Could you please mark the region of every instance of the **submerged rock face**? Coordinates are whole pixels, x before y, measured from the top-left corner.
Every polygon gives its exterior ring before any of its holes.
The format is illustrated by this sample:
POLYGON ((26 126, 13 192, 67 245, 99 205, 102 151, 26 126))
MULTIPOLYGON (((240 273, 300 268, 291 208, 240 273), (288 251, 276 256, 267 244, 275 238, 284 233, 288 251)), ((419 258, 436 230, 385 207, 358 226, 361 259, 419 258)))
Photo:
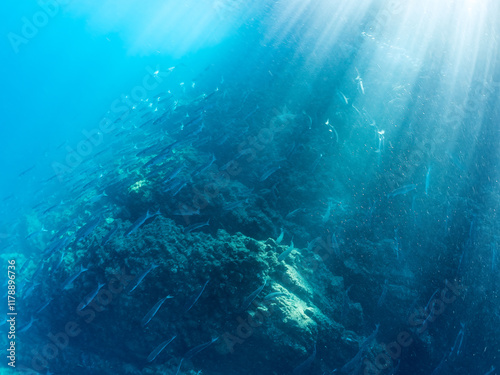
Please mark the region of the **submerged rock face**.
MULTIPOLYGON (((75 254, 89 266, 89 271, 81 275, 68 290, 58 295, 59 305, 68 306, 63 312, 50 305, 47 311, 58 316, 58 321, 75 320, 81 330, 52 364, 63 371, 78 373, 78 369, 63 358, 81 353, 83 361, 100 374, 123 373, 157 374, 176 370, 181 360, 190 349, 218 337, 217 341, 192 358, 187 358, 182 361, 183 374, 202 365, 207 373, 228 371, 235 374, 261 373, 266 374, 291 372, 311 354, 313 346, 317 346, 318 358, 329 358, 310 364, 318 371, 331 368, 349 358, 355 333, 346 336, 343 324, 350 329, 361 327, 362 313, 359 303, 348 305, 349 315, 344 322, 340 322, 345 291, 343 278, 332 273, 325 262, 312 249, 294 248, 284 260, 278 262, 278 257, 290 245, 279 245, 272 239, 259 241, 239 233, 231 235, 221 228, 214 235, 199 231, 186 233, 171 219, 159 216, 129 237, 114 236, 106 246, 93 246, 83 251, 94 239, 76 245, 75 254), (105 284, 86 308, 78 312, 77 305, 99 282, 105 284), (157 345, 173 335, 177 336, 150 364, 145 360, 157 345), (140 321, 159 300, 168 295, 174 296, 164 302, 144 328, 140 321), (242 306, 250 298, 249 305, 243 311, 242 306), (259 294, 254 293, 267 281, 259 294), (256 359, 249 363, 248 357, 256 359), (241 363, 247 363, 244 370, 241 363)), ((96 232, 98 242, 107 234, 105 228, 96 232)), ((129 226, 117 219, 120 232, 129 226)), ((54 332, 61 326, 54 324, 46 328, 54 332)))
MULTIPOLYGON (((152 262, 160 266, 150 273, 132 294, 120 296, 119 306, 113 309, 115 322, 133 322, 135 334, 119 323, 114 323, 112 339, 122 337, 130 356, 138 360, 148 355, 150 350, 170 332, 177 332, 178 338, 165 350, 179 360, 189 348, 218 336, 219 340, 199 356, 206 370, 217 369, 218 356, 222 356, 225 369, 235 373, 258 372, 285 364, 292 370, 301 356, 305 356, 316 340, 322 350, 333 350, 333 343, 340 340, 343 327, 332 318, 340 312, 335 300, 341 298, 343 291, 342 278, 333 276, 321 262, 314 274, 302 261, 304 257, 298 248, 284 262, 277 262, 277 256, 288 247, 278 245, 272 240, 258 241, 240 234, 231 235, 219 229, 215 237, 203 232, 182 233, 171 220, 160 217, 152 224, 144 227, 140 240, 134 239, 134 248, 129 247, 127 238, 114 245, 112 250, 104 249, 97 255, 103 265, 112 261, 114 252, 120 254, 127 268, 141 272, 152 262), (166 303, 144 330, 139 327, 139 321, 162 292, 176 297, 166 303), (189 312, 184 313, 185 301, 200 289, 205 280, 209 280, 206 289, 189 312), (263 283, 265 279, 270 279, 246 311, 240 311, 242 302, 263 283), (253 351, 256 358, 254 369, 239 369, 242 357, 248 357, 253 351), (265 300, 265 296, 279 291, 285 295, 265 300), (273 354, 262 358, 262 348, 273 354), (326 285, 322 289, 312 285, 326 285), (334 280, 328 283, 322 283, 327 279, 334 280), (307 276, 314 278, 308 282, 307 276)), ((194 367, 198 359, 192 360, 194 367)), ((183 366, 189 367, 189 360, 183 366)))

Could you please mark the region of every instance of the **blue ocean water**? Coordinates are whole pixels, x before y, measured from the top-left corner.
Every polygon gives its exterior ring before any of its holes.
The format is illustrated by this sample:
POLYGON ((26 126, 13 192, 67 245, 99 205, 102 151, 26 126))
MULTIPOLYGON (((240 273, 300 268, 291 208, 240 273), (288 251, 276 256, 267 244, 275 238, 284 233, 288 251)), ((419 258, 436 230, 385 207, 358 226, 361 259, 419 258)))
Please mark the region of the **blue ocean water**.
POLYGON ((267 0, 99 1, 43 0, 20 3, 9 0, 4 5, 0 43, 2 88, 1 119, 0 252, 3 270, 0 310, 1 374, 314 374, 496 374, 498 370, 500 303, 498 294, 500 62, 499 3, 492 1, 351 1, 267 0))

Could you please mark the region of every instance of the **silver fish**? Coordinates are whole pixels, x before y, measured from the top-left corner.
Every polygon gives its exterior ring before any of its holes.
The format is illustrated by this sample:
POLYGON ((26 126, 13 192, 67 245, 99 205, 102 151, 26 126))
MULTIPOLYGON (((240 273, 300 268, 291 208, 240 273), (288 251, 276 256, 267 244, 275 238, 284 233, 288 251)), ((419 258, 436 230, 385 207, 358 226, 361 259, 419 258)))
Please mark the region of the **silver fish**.
POLYGON ((189 301, 186 304, 187 309, 184 311, 187 312, 191 309, 201 296, 205 289, 207 285, 210 280, 207 280, 201 290, 192 301, 193 302, 189 301))
POLYGON ((99 283, 98 281, 98 285, 96 289, 92 293, 88 294, 80 304, 78 307, 78 311, 81 311, 90 304, 97 295, 102 287, 106 284, 104 283, 99 283))
POLYGON ((39 320, 38 319, 34 319, 32 315, 30 321, 30 322, 21 328, 19 329, 18 333, 22 333, 28 331, 32 326, 35 320, 39 320))
POLYGON ((141 274, 137 276, 136 277, 130 284, 128 284, 125 290, 126 293, 129 294, 134 290, 136 289, 138 285, 139 285, 149 272, 150 272, 159 266, 153 263, 153 264, 141 274))
POLYGON ((265 301, 271 300, 280 297, 285 296, 288 294, 281 292, 274 292, 265 296, 263 299, 265 301))
POLYGON ((276 241, 277 244, 280 244, 283 239, 284 235, 284 230, 285 229, 281 228, 281 232, 276 241))
POLYGON ((145 327, 154 316, 160 308, 165 301, 170 298, 174 298, 173 296, 167 295, 167 296, 159 300, 151 309, 145 316, 141 321, 141 327, 145 327))
POLYGON ((390 198, 394 197, 398 195, 402 195, 412 191, 416 189, 416 185, 414 184, 408 184, 394 190, 387 194, 387 198, 390 198))
POLYGON ((129 228, 125 233, 125 237, 129 236, 142 226, 148 219, 154 216, 161 214, 162 213, 158 210, 155 214, 150 214, 148 209, 146 214, 137 219, 129 228))
POLYGON ((278 262, 280 262, 286 258, 291 252, 294 248, 293 239, 292 237, 291 243, 288 248, 284 252, 280 254, 278 258, 278 262))
POLYGON ((267 283, 267 278, 264 282, 264 284, 258 288, 247 297, 244 301, 242 305, 242 306, 238 312, 243 312, 247 310, 250 305, 260 293, 263 290, 267 283))
POLYGON ((188 233, 192 231, 209 225, 209 220, 210 220, 209 218, 206 222, 198 223, 196 223, 184 228, 183 233, 188 233))
POLYGON ((163 350, 166 346, 176 338, 176 336, 173 336, 172 338, 161 343, 151 352, 147 358, 147 362, 152 362, 163 350))
POLYGON ((281 168, 282 167, 278 165, 278 166, 270 168, 270 169, 263 173, 264 174, 260 177, 259 181, 262 182, 264 181, 281 168))
POLYGON ((219 337, 217 337, 208 342, 197 346, 188 351, 182 358, 189 359, 191 358, 200 352, 205 349, 216 341, 217 341, 219 337))
POLYGON ((428 195, 428 192, 430 184, 430 177, 431 167, 429 166, 427 170, 425 182, 425 195, 428 195))
POLYGON ((89 269, 82 266, 81 264, 80 269, 75 275, 71 276, 64 281, 62 285, 62 289, 67 289, 82 273, 88 270, 89 269))

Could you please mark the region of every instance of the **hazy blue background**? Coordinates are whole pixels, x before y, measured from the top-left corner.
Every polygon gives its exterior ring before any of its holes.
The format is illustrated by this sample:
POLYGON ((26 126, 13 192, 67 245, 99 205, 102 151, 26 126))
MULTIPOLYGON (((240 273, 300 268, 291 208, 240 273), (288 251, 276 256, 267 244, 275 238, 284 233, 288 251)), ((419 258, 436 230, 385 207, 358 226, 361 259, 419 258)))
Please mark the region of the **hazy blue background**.
MULTIPOLYGON (((61 7, 27 44, 21 44, 16 54, 7 36, 12 32, 20 36, 24 16, 30 20, 42 9, 35 1, 26 2, 6 1, 0 28, 0 52, 2 87, 0 138, 6 141, 0 151, 3 179, 9 182, 1 187, 0 196, 8 195, 16 189, 18 174, 36 163, 37 167, 34 176, 42 173, 45 178, 51 175, 50 164, 56 155, 55 149, 63 142, 76 143, 82 139, 81 130, 95 128, 110 108, 112 102, 123 94, 129 94, 133 87, 140 84, 148 66, 168 68, 182 61, 186 78, 194 78, 199 70, 207 67, 207 52, 215 58, 220 57, 239 23, 232 21, 226 25, 220 22, 220 14, 214 10, 212 4, 192 1, 183 2, 185 9, 172 13, 174 2, 152 1, 145 7, 135 1, 82 2, 69 2, 61 7), (211 18, 203 19, 206 12, 211 12, 211 18), (151 21, 153 17, 160 17, 155 25, 151 21), (160 15, 158 9, 164 9, 160 15)), ((228 16, 235 18, 231 11, 228 16)))

